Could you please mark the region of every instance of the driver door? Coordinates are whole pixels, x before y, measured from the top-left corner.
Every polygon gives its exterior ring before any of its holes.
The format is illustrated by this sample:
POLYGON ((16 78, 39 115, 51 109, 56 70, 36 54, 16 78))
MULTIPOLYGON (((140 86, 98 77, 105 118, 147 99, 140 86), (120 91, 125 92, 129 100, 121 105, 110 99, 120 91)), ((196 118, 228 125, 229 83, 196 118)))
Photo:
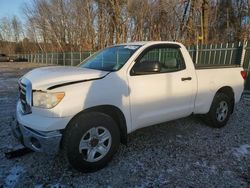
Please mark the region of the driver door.
POLYGON ((135 61, 135 63, 129 73, 128 78, 130 90, 130 100, 132 123, 132 128, 133 130, 155 124, 187 116, 192 113, 194 102, 195 83, 191 73, 186 68, 185 63, 178 45, 170 45, 168 44, 164 45, 155 45, 145 49, 135 61), (141 74, 135 74, 134 67, 146 61, 153 61, 151 62, 159 61, 162 69, 158 72, 153 73, 153 72, 141 74))

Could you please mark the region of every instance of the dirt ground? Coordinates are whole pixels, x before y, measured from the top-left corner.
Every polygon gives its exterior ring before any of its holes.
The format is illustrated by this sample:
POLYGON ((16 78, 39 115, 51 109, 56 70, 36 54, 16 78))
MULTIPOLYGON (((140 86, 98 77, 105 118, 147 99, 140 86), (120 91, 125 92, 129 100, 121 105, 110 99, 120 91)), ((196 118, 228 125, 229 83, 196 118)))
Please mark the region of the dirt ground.
POLYGON ((59 155, 55 157, 40 153, 30 153, 24 156, 12 159, 6 159, 4 153, 10 149, 20 147, 12 135, 9 126, 9 122, 12 116, 15 112, 15 106, 17 99, 17 79, 30 70, 42 65, 21 62, 15 63, 6 63, 0 62, 0 187, 113 187, 211 187, 250 187, 250 101, 245 99, 238 104, 227 126, 221 129, 216 129, 206 126, 203 121, 196 117, 190 117, 157 125, 139 130, 129 136, 128 146, 121 146, 114 158, 106 168, 94 173, 84 174, 76 171, 66 163, 62 162, 59 155))

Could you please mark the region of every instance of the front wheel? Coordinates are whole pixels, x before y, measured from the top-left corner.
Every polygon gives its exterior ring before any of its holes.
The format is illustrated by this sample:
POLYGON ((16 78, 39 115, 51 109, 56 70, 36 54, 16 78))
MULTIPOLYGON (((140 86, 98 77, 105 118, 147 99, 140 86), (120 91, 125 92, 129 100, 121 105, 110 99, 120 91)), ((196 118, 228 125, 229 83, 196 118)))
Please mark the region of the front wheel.
POLYGON ((224 126, 225 126, 229 119, 232 111, 232 101, 226 94, 222 93, 217 93, 219 94, 216 94, 212 103, 210 110, 206 115, 205 119, 206 119, 207 124, 213 127, 220 128, 224 126))
POLYGON ((106 166, 108 162, 112 159, 112 157, 118 149, 120 142, 120 136, 119 129, 113 119, 109 116, 105 114, 97 112, 89 112, 91 113, 81 114, 74 119, 66 130, 63 140, 63 147, 66 157, 71 165, 76 169, 83 172, 91 172, 96 171, 106 166))

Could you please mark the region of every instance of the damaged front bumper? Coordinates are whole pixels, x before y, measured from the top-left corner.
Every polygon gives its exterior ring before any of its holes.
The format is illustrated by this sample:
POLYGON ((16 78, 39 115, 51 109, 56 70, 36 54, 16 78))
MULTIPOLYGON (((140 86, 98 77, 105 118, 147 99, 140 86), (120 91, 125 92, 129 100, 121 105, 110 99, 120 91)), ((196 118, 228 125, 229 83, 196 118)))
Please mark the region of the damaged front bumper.
POLYGON ((13 119, 10 123, 11 128, 14 135, 24 146, 29 148, 34 151, 39 152, 43 152, 49 154, 53 154, 57 153, 60 147, 61 137, 62 139, 62 134, 58 131, 50 131, 46 132, 42 131, 38 131, 25 126, 25 125, 20 124, 16 119, 17 118, 13 118, 13 119))

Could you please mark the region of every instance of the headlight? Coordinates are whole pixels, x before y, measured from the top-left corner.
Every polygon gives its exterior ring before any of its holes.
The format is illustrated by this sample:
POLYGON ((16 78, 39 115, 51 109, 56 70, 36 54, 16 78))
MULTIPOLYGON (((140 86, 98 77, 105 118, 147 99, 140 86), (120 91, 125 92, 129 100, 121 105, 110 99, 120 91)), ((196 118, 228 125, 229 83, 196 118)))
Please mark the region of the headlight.
POLYGON ((65 95, 65 93, 63 92, 50 93, 41 91, 34 91, 33 94, 33 106, 43 108, 47 108, 47 109, 55 107, 63 98, 65 95))

